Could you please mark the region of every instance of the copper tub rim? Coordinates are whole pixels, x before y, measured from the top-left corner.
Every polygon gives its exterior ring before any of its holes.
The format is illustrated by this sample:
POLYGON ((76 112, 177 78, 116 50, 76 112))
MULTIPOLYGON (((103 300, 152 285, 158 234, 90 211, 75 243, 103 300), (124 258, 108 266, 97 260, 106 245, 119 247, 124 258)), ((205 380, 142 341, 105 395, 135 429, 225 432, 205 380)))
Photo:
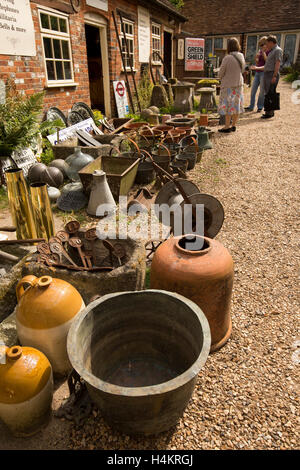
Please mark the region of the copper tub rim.
POLYGON ((210 238, 196 234, 192 234, 186 234, 175 237, 174 238, 176 241, 175 246, 178 251, 185 254, 197 256, 201 256, 206 254, 210 252, 212 249, 212 242, 210 238), (179 245, 180 241, 188 237, 200 238, 202 239, 207 243, 208 247, 204 249, 200 250, 188 250, 184 248, 183 248, 179 245))
POLYGON ((76 371, 88 384, 104 393, 120 396, 135 397, 155 396, 171 392, 185 385, 192 380, 196 378, 205 364, 209 354, 211 345, 211 335, 208 321, 203 312, 194 302, 181 295, 167 291, 154 289, 148 289, 144 291, 127 291, 108 294, 101 297, 101 303, 98 299, 90 303, 82 312, 78 313, 73 321, 67 337, 67 350, 69 359, 73 367, 76 371), (189 368, 183 373, 168 381, 154 385, 142 387, 124 387, 109 383, 102 380, 86 370, 82 360, 75 358, 76 352, 75 339, 81 323, 88 314, 99 304, 115 297, 130 295, 137 295, 148 292, 152 292, 162 294, 184 302, 194 313, 197 316, 203 332, 203 341, 202 348, 197 358, 189 368))

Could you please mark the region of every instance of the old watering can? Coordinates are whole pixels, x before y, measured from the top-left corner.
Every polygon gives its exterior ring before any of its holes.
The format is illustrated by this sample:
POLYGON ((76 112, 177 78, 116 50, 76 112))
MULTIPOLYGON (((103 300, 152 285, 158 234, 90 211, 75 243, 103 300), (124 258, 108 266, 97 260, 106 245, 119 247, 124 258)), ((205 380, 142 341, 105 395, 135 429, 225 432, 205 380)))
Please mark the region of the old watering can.
POLYGON ((97 214, 97 211, 100 206, 104 205, 108 206, 105 212, 107 214, 115 212, 116 208, 116 204, 109 186, 106 177, 106 173, 102 170, 95 170, 93 174, 93 178, 90 197, 87 212, 89 215, 98 216, 106 214, 97 214))

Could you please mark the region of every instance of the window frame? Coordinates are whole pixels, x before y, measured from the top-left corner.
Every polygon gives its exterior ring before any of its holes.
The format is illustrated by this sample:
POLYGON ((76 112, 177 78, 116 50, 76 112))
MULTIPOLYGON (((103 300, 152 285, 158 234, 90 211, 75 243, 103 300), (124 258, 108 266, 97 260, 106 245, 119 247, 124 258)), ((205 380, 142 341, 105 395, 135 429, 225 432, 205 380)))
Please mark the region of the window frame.
POLYGON ((158 52, 161 57, 162 51, 162 29, 160 24, 153 22, 151 22, 151 35, 152 55, 152 64, 155 65, 162 65, 162 63, 160 59, 158 60, 154 60, 153 56, 153 52, 158 52), (153 45, 153 41, 154 39, 159 40, 159 51, 158 49, 154 49, 153 45), (159 34, 153 33, 153 28, 158 28, 159 30, 159 34))
MULTIPOLYGON (((50 9, 39 7, 38 10, 38 18, 39 22, 42 46, 44 66, 45 70, 46 79, 46 83, 47 87, 73 86, 77 84, 74 81, 74 73, 72 52, 70 31, 69 20, 69 15, 50 9), (56 62, 67 62, 70 64, 71 78, 69 79, 64 79, 52 80, 48 78, 47 63, 48 59, 52 59, 55 65, 56 62), (44 14, 50 17, 56 17, 58 20, 63 18, 66 22, 67 31, 65 32, 48 29, 42 26, 42 22, 41 15, 44 14), (60 44, 61 52, 61 58, 47 58, 46 55, 44 43, 44 38, 55 39, 59 40, 60 44), (63 59, 62 46, 61 41, 63 40, 67 41, 68 49, 69 59, 63 59)), ((51 41, 52 53, 53 51, 53 42, 51 41)), ((56 73, 56 67, 54 67, 55 75, 56 73)), ((64 68, 63 66, 63 74, 64 72, 64 68)))
MULTIPOLYGON (((135 70, 135 22, 132 20, 125 18, 123 18, 123 22, 126 35, 127 43, 131 40, 133 45, 132 48, 133 53, 130 53, 130 56, 132 56, 132 69, 135 70), (131 34, 126 32, 126 24, 132 26, 132 29, 133 33, 131 34)), ((127 60, 127 49, 125 44, 125 40, 122 28, 122 24, 120 24, 120 39, 123 50, 123 46, 122 42, 124 39, 125 51, 122 50, 122 54, 126 62, 127 60)), ((129 65, 126 65, 126 71, 130 71, 131 70, 130 63, 130 58, 128 58, 129 60, 129 65)), ((122 71, 124 71, 123 62, 122 60, 122 71)))

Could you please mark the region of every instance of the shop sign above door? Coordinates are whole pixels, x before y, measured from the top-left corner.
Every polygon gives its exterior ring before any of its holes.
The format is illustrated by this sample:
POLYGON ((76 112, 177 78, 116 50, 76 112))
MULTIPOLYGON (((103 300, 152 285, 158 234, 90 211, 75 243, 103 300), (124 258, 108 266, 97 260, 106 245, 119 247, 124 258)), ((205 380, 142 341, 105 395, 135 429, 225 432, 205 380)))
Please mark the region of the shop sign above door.
POLYGON ((204 69, 204 39, 198 38, 185 38, 185 71, 200 71, 204 69))
POLYGON ((10 55, 31 56, 36 56, 36 51, 34 28, 29 0, 0 0, 0 54, 10 55))
POLYGON ((104 11, 108 11, 108 0, 86 0, 86 4, 93 7, 97 8, 104 11))

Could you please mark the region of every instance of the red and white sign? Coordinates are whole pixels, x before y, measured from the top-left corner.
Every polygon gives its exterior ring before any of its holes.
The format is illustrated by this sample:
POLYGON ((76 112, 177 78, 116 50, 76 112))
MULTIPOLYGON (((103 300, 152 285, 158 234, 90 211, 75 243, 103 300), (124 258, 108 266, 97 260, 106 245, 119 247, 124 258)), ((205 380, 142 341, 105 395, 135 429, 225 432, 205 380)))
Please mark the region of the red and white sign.
POLYGON ((204 38, 185 38, 185 71, 202 71, 204 68, 204 38))
POLYGON ((122 79, 118 81, 114 81, 113 84, 116 102, 118 113, 118 117, 120 118, 124 118, 129 112, 129 108, 128 104, 126 88, 125 87, 125 83, 122 79))
POLYGON ((125 93, 125 87, 122 82, 119 81, 116 86, 116 91, 120 97, 123 97, 125 93))

